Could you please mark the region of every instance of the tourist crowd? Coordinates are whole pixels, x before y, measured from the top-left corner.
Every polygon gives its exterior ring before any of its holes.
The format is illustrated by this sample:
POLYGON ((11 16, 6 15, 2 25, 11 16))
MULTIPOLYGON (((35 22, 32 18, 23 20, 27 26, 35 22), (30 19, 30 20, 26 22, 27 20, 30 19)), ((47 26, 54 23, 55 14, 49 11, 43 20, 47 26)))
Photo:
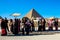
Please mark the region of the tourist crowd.
MULTIPOLYGON (((21 20, 16 18, 14 20, 12 19, 8 20, 6 17, 5 19, 1 19, 0 25, 1 27, 1 34, 2 36, 7 35, 7 32, 10 32, 16 35, 17 34, 20 32, 22 32, 22 36, 23 34, 24 36, 26 31, 26 35, 29 35, 29 32, 31 32, 35 31, 34 20, 30 20, 25 18, 21 20)), ((48 30, 53 30, 53 25, 55 28, 55 30, 58 30, 58 19, 51 19, 47 22, 48 26, 48 30)), ((38 31, 45 31, 46 29, 46 25, 45 27, 46 23, 46 20, 44 19, 39 19, 38 24, 38 31)))

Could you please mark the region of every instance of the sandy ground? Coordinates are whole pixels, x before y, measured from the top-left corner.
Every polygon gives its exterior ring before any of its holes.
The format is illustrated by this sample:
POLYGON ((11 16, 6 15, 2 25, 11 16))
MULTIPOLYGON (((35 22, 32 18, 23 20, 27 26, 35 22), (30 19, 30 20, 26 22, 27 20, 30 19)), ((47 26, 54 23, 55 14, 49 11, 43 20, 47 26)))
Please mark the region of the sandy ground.
POLYGON ((47 32, 33 32, 32 35, 27 35, 23 36, 19 35, 21 36, 0 36, 0 40, 60 40, 60 31, 49 31, 51 32, 45 31, 47 32), (37 34, 38 34, 38 35, 37 36, 37 34))
POLYGON ((60 34, 55 34, 53 35, 40 35, 28 36, 0 36, 0 40, 60 40, 60 34))

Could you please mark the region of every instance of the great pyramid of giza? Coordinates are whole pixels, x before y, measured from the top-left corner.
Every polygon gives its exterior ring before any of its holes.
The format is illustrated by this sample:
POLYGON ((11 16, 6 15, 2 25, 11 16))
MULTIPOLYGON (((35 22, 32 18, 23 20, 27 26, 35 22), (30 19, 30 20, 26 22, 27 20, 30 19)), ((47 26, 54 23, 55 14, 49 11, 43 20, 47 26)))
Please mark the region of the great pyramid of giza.
POLYGON ((32 10, 28 12, 25 16, 26 17, 30 18, 29 19, 35 18, 39 17, 37 18, 44 18, 34 9, 32 9, 32 10))

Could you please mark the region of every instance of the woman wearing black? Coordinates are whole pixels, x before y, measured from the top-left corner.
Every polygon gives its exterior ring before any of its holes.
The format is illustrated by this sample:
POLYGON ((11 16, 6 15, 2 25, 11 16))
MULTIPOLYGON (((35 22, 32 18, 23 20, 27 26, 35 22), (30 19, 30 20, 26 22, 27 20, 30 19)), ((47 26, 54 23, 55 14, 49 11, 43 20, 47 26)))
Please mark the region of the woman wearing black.
POLYGON ((16 34, 14 35, 18 34, 18 19, 15 19, 14 25, 13 28, 13 34, 16 34))
POLYGON ((20 32, 20 25, 21 21, 22 20, 18 19, 18 32, 20 32))
POLYGON ((5 19, 5 25, 6 27, 8 32, 9 32, 8 23, 8 21, 6 17, 5 19))
POLYGON ((7 32, 6 27, 7 29, 6 23, 4 19, 2 19, 1 25, 1 29, 2 31, 1 36, 3 36, 7 35, 7 32))

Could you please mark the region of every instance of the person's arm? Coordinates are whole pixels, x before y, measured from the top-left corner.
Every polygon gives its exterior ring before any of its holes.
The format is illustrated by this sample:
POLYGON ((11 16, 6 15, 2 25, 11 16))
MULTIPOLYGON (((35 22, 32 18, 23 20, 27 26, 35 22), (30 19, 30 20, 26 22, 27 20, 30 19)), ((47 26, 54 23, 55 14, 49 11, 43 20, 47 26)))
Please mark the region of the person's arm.
POLYGON ((7 22, 7 26, 6 28, 9 32, 8 24, 7 22))

